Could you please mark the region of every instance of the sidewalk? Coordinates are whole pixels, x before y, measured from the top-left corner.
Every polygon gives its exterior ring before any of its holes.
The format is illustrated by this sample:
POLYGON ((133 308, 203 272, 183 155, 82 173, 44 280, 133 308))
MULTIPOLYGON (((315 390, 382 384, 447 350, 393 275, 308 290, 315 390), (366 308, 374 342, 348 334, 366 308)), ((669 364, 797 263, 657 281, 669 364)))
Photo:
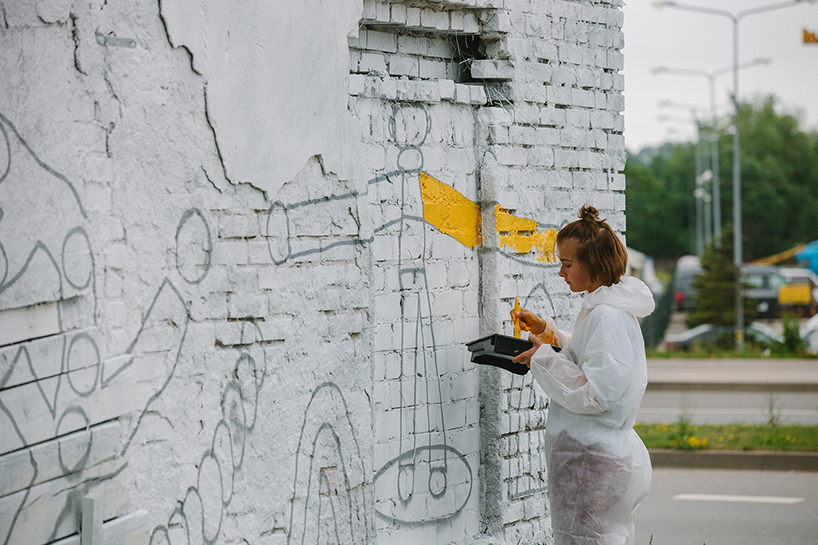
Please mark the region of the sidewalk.
MULTIPOLYGON (((772 359, 708 359, 704 360, 655 358, 648 360, 648 391, 758 391, 781 392, 818 392, 818 360, 772 359)), ((818 471, 818 452, 740 451, 687 451, 664 449, 650 449, 651 460, 654 467, 668 467, 808 471, 818 471)))
POLYGON ((657 358, 648 360, 648 390, 705 391, 739 391, 818 392, 818 360, 776 359, 683 359, 657 358))

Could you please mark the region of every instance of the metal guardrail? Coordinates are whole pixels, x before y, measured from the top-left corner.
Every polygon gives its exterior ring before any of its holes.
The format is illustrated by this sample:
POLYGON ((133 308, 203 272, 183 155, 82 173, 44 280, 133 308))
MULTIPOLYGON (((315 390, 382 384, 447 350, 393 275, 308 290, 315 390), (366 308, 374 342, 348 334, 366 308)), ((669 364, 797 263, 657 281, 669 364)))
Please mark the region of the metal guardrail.
POLYGON ((671 280, 665 288, 663 293, 656 302, 656 307, 653 313, 646 317, 641 322, 641 326, 642 332, 645 342, 647 348, 655 348, 662 341, 669 322, 674 302, 673 282, 671 280))

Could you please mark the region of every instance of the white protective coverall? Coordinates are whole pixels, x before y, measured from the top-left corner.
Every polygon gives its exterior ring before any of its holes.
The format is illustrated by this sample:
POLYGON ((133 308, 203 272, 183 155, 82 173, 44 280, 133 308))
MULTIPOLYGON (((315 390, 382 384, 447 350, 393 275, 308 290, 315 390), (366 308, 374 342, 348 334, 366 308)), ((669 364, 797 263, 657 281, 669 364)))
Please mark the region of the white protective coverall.
POLYGON ((546 459, 548 474, 548 493, 556 545, 632 545, 634 541, 633 515, 636 507, 648 492, 652 473, 648 451, 632 427, 648 381, 644 343, 637 317, 648 316, 654 309, 653 297, 646 285, 636 278, 626 276, 617 284, 601 287, 586 296, 576 322, 573 334, 560 330, 555 333, 563 349, 558 352, 544 343, 531 358, 530 366, 533 376, 551 400, 546 431, 546 459))

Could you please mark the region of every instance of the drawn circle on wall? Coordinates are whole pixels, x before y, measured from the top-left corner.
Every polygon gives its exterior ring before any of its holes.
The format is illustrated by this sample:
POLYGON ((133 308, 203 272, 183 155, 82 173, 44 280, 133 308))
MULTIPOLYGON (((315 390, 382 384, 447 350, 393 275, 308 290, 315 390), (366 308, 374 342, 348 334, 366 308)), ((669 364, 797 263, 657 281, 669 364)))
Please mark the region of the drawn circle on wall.
POLYGON ((418 149, 410 147, 408 148, 401 148, 397 157, 397 165, 400 170, 419 171, 423 169, 424 163, 424 158, 422 152, 418 149))
POLYGON ((422 524, 445 521, 457 515, 465 506, 472 493, 473 483, 472 469, 465 457, 453 447, 444 444, 422 446, 405 452, 382 467, 374 476, 373 483, 377 499, 386 500, 396 497, 401 468, 414 464, 414 478, 418 484, 414 488, 423 492, 397 501, 376 501, 376 511, 378 515, 390 521, 408 524, 422 524), (442 471, 452 474, 452 479, 433 474, 442 471), (432 464, 442 463, 443 458, 446 464, 445 469, 432 464))
POLYGON ((93 392, 98 382, 101 366, 99 349, 93 339, 86 333, 79 333, 71 339, 67 352, 66 360, 67 378, 72 390, 82 397, 87 397, 93 392))
POLYGON ((448 472, 446 467, 431 467, 429 472, 428 489, 433 498, 438 499, 442 497, 446 492, 448 484, 448 472))
POLYGON ((202 528, 204 524, 203 515, 204 517, 201 495, 196 487, 189 487, 180 507, 175 508, 168 521, 168 527, 174 529, 174 534, 187 537, 186 543, 202 543, 204 540, 202 533, 202 528))
POLYGON ((234 472, 233 452, 231 434, 226 422, 223 420, 217 424, 211 449, 213 455, 217 461, 220 468, 223 480, 223 494, 222 501, 223 505, 228 505, 232 499, 235 470, 234 472))
POLYGON ((238 386, 235 381, 228 384, 225 388, 221 403, 223 416, 230 433, 233 457, 233 466, 236 471, 240 468, 243 460, 246 435, 246 415, 243 403, 242 394, 238 386))
POLYGON ((431 129, 431 122, 426 109, 423 105, 415 104, 402 103, 393 105, 392 114, 389 121, 389 130, 390 136, 398 147, 419 147, 423 145, 427 136, 431 129))
POLYGON ((94 266, 93 257, 88 236, 84 229, 80 227, 75 227, 68 232, 63 242, 62 253, 62 266, 65 278, 70 285, 78 290, 83 290, 89 286, 93 273, 94 266))
POLYGON ((10 144, 6 130, 2 122, 0 122, 0 184, 4 181, 8 174, 10 169, 11 157, 10 144))
POLYGON ((238 386, 244 410, 245 426, 245 434, 253 429, 255 424, 258 407, 258 399, 263 380, 265 370, 262 363, 262 367, 257 366, 257 359, 244 352, 235 366, 234 375, 238 380, 238 386))
MULTIPOLYGON (((262 347, 260 358, 256 358, 245 351, 242 355, 235 366, 234 375, 238 380, 240 389, 245 407, 245 413, 247 420, 246 427, 248 431, 253 429, 258 406, 258 395, 263 383, 266 370, 266 353, 262 347), (252 400, 248 400, 248 395, 251 391, 253 395, 252 400)), ((242 325, 241 339, 243 346, 262 342, 264 337, 258 324, 249 320, 245 320, 242 325), (252 340, 249 332, 252 332, 252 340)))
POLYGON ((78 406, 72 406, 65 410, 58 421, 55 434, 60 437, 76 431, 70 439, 58 441, 58 455, 61 468, 65 474, 74 473, 84 468, 88 461, 92 444, 92 434, 88 429, 90 425, 90 421, 84 410, 78 406), (63 444, 70 442, 71 446, 63 451, 63 444))
POLYGON ((4 248, 2 244, 0 244, 0 288, 4 285, 8 271, 8 262, 4 248))
POLYGON ((266 236, 269 254, 272 260, 276 265, 283 264, 290 257, 291 249, 290 244, 289 221, 287 208, 282 202, 277 201, 271 205, 267 213, 266 230, 266 236))
POLYGON ((195 208, 191 208, 184 213, 177 227, 176 236, 176 268, 182 278, 189 284, 196 284, 201 282, 209 272, 213 246, 209 225, 201 211, 195 208))
POLYGON ((202 457, 199 468, 197 488, 202 506, 202 534, 205 541, 211 543, 215 541, 219 534, 221 526, 223 513, 223 486, 221 470, 217 460, 211 453, 207 452, 202 457))

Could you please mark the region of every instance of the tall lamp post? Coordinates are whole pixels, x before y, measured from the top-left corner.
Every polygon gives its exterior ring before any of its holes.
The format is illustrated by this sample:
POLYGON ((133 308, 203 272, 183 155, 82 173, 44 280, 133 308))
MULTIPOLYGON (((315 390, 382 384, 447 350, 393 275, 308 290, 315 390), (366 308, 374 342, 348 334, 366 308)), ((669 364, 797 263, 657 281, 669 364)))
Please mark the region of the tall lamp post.
MULTIPOLYGON (((711 123, 711 156, 712 188, 713 240, 716 247, 720 246, 720 234, 722 229, 720 191, 720 175, 718 145, 718 133, 716 127, 717 120, 715 92, 715 79, 719 76, 730 72, 735 68, 731 65, 710 71, 695 69, 673 68, 662 66, 652 68, 651 73, 658 74, 705 77, 708 81, 711 123)), ((763 64, 771 64, 771 58, 757 58, 751 61, 741 64, 736 68, 740 70, 763 64)))
POLYGON ((691 245, 693 253, 698 256, 702 255, 705 247, 711 243, 710 209, 704 185, 709 179, 710 171, 706 170, 709 176, 705 176, 705 167, 703 129, 705 125, 701 120, 699 113, 700 108, 695 105, 685 104, 668 101, 660 101, 659 107, 671 107, 685 110, 690 113, 690 119, 667 115, 661 115, 657 118, 661 121, 668 121, 689 123, 691 121, 695 124, 697 139, 695 150, 695 170, 693 195, 695 208, 695 237, 691 234, 691 245))
POLYGON ((671 7, 682 10, 727 17, 732 22, 733 38, 733 98, 735 110, 735 124, 733 158, 733 206, 734 240, 734 264, 737 269, 736 294, 736 321, 735 340, 737 349, 742 350, 744 342, 744 316, 741 272, 742 260, 741 192, 740 173, 739 99, 739 49, 739 22, 748 16, 794 6, 806 1, 811 3, 815 0, 792 0, 743 10, 735 14, 729 11, 702 6, 683 4, 670 0, 654 2, 655 7, 671 7))

